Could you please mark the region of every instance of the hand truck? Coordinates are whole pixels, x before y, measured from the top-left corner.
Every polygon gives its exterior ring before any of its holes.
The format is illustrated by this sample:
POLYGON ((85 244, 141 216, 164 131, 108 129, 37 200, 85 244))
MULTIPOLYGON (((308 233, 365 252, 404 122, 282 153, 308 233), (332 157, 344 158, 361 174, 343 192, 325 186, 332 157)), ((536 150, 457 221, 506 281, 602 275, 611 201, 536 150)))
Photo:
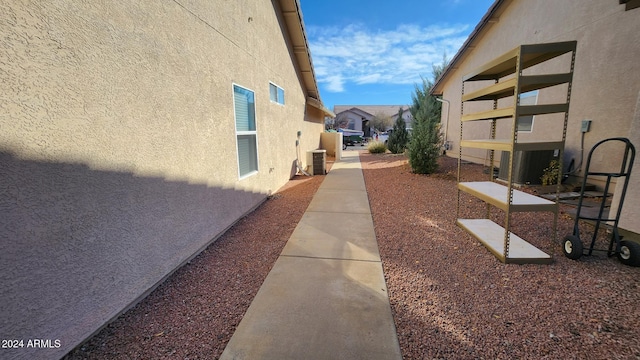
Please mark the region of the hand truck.
POLYGON ((603 140, 594 145, 588 156, 584 175, 572 234, 565 237, 563 241, 563 251, 566 257, 577 261, 582 255, 590 256, 595 251, 606 251, 609 257, 616 255, 623 264, 634 266, 640 266, 640 243, 628 240, 622 240, 618 230, 618 225, 635 156, 635 146, 626 138, 617 137, 603 140), (624 143, 624 154, 619 172, 604 172, 590 171, 591 159, 595 150, 603 144, 616 141, 624 143), (588 176, 598 176, 606 178, 602 199, 600 203, 597 217, 581 215, 586 185, 588 176), (623 186, 615 218, 603 218, 605 207, 612 178, 619 179, 616 186, 623 186), (603 222, 613 222, 611 238, 608 249, 594 249, 599 228, 603 222), (587 250, 584 247, 580 235, 579 220, 590 220, 595 222, 593 236, 587 250), (624 178, 624 184, 619 183, 624 178))

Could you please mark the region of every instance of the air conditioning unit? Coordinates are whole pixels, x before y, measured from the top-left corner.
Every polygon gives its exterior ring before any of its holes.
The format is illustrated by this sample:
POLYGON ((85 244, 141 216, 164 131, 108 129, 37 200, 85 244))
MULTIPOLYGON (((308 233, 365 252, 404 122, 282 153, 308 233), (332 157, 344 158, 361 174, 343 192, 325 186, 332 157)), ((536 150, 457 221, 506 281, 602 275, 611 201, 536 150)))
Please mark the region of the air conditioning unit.
MULTIPOLYGON (((544 169, 547 168, 552 160, 557 159, 557 150, 543 150, 541 151, 516 151, 514 154, 514 168, 512 176, 513 182, 520 185, 529 184, 541 184, 541 178, 544 173, 544 169)), ((498 178, 502 180, 508 181, 509 163, 509 152, 503 151, 501 157, 498 178)))
POLYGON ((312 175, 326 175, 326 150, 312 150, 307 152, 307 161, 308 167, 307 171, 312 175))

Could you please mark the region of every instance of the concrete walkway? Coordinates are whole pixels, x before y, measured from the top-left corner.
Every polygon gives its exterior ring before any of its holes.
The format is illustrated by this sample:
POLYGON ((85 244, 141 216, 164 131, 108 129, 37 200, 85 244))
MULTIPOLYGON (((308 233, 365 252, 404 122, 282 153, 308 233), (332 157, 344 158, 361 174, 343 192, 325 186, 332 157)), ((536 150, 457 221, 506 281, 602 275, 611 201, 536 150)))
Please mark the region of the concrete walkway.
POLYGON ((324 180, 224 351, 220 359, 402 359, 390 307, 359 157, 357 151, 345 151, 341 161, 336 161, 324 180))

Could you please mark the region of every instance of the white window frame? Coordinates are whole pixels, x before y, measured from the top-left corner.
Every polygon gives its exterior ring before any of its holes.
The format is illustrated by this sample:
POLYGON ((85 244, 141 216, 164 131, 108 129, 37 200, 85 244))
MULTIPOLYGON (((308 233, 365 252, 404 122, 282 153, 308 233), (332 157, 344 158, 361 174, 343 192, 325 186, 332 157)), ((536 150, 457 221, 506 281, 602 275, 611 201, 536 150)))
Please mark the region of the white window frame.
MULTIPOLYGON (((538 90, 534 90, 529 92, 520 94, 520 103, 522 106, 522 101, 524 98, 528 98, 535 97, 535 98, 532 104, 525 104, 528 105, 537 105, 539 93, 538 90)), ((520 128, 519 120, 517 124, 516 124, 518 132, 525 133, 532 133, 535 121, 535 115, 530 115, 531 119, 531 124, 529 128, 527 129, 520 129, 520 128)), ((530 117, 528 116, 524 116, 520 118, 530 117)))
POLYGON ((255 91, 248 88, 232 82, 233 110, 234 108, 234 123, 236 146, 236 156, 239 180, 247 178, 258 173, 259 171, 259 154, 258 147, 257 128, 256 103, 256 98, 255 91), (236 92, 236 87, 250 92, 253 94, 254 103, 253 104, 254 110, 253 108, 254 120, 256 129, 248 131, 238 131, 237 123, 236 104, 235 94, 236 92), (246 174, 242 174, 241 171, 240 156, 239 141, 238 140, 240 136, 254 136, 255 140, 255 170, 250 171, 246 174))
POLYGON ((269 82, 269 88, 270 100, 271 102, 279 104, 283 106, 285 105, 285 98, 284 89, 276 84, 272 82, 269 82), (275 100, 272 96, 272 88, 275 88, 275 100))

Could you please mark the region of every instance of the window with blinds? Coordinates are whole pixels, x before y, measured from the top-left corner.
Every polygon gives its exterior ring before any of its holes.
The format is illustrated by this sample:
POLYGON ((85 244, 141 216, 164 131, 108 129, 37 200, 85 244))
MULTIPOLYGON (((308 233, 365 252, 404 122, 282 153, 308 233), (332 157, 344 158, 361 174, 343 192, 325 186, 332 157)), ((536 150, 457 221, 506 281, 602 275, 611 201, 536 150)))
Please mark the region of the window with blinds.
POLYGON ((270 100, 273 102, 280 103, 278 104, 284 105, 284 90, 278 86, 272 83, 269 83, 270 91, 270 100))
POLYGON ((242 178, 252 175, 258 171, 257 138, 255 112, 255 104, 253 91, 234 85, 234 102, 238 159, 239 177, 242 178))

